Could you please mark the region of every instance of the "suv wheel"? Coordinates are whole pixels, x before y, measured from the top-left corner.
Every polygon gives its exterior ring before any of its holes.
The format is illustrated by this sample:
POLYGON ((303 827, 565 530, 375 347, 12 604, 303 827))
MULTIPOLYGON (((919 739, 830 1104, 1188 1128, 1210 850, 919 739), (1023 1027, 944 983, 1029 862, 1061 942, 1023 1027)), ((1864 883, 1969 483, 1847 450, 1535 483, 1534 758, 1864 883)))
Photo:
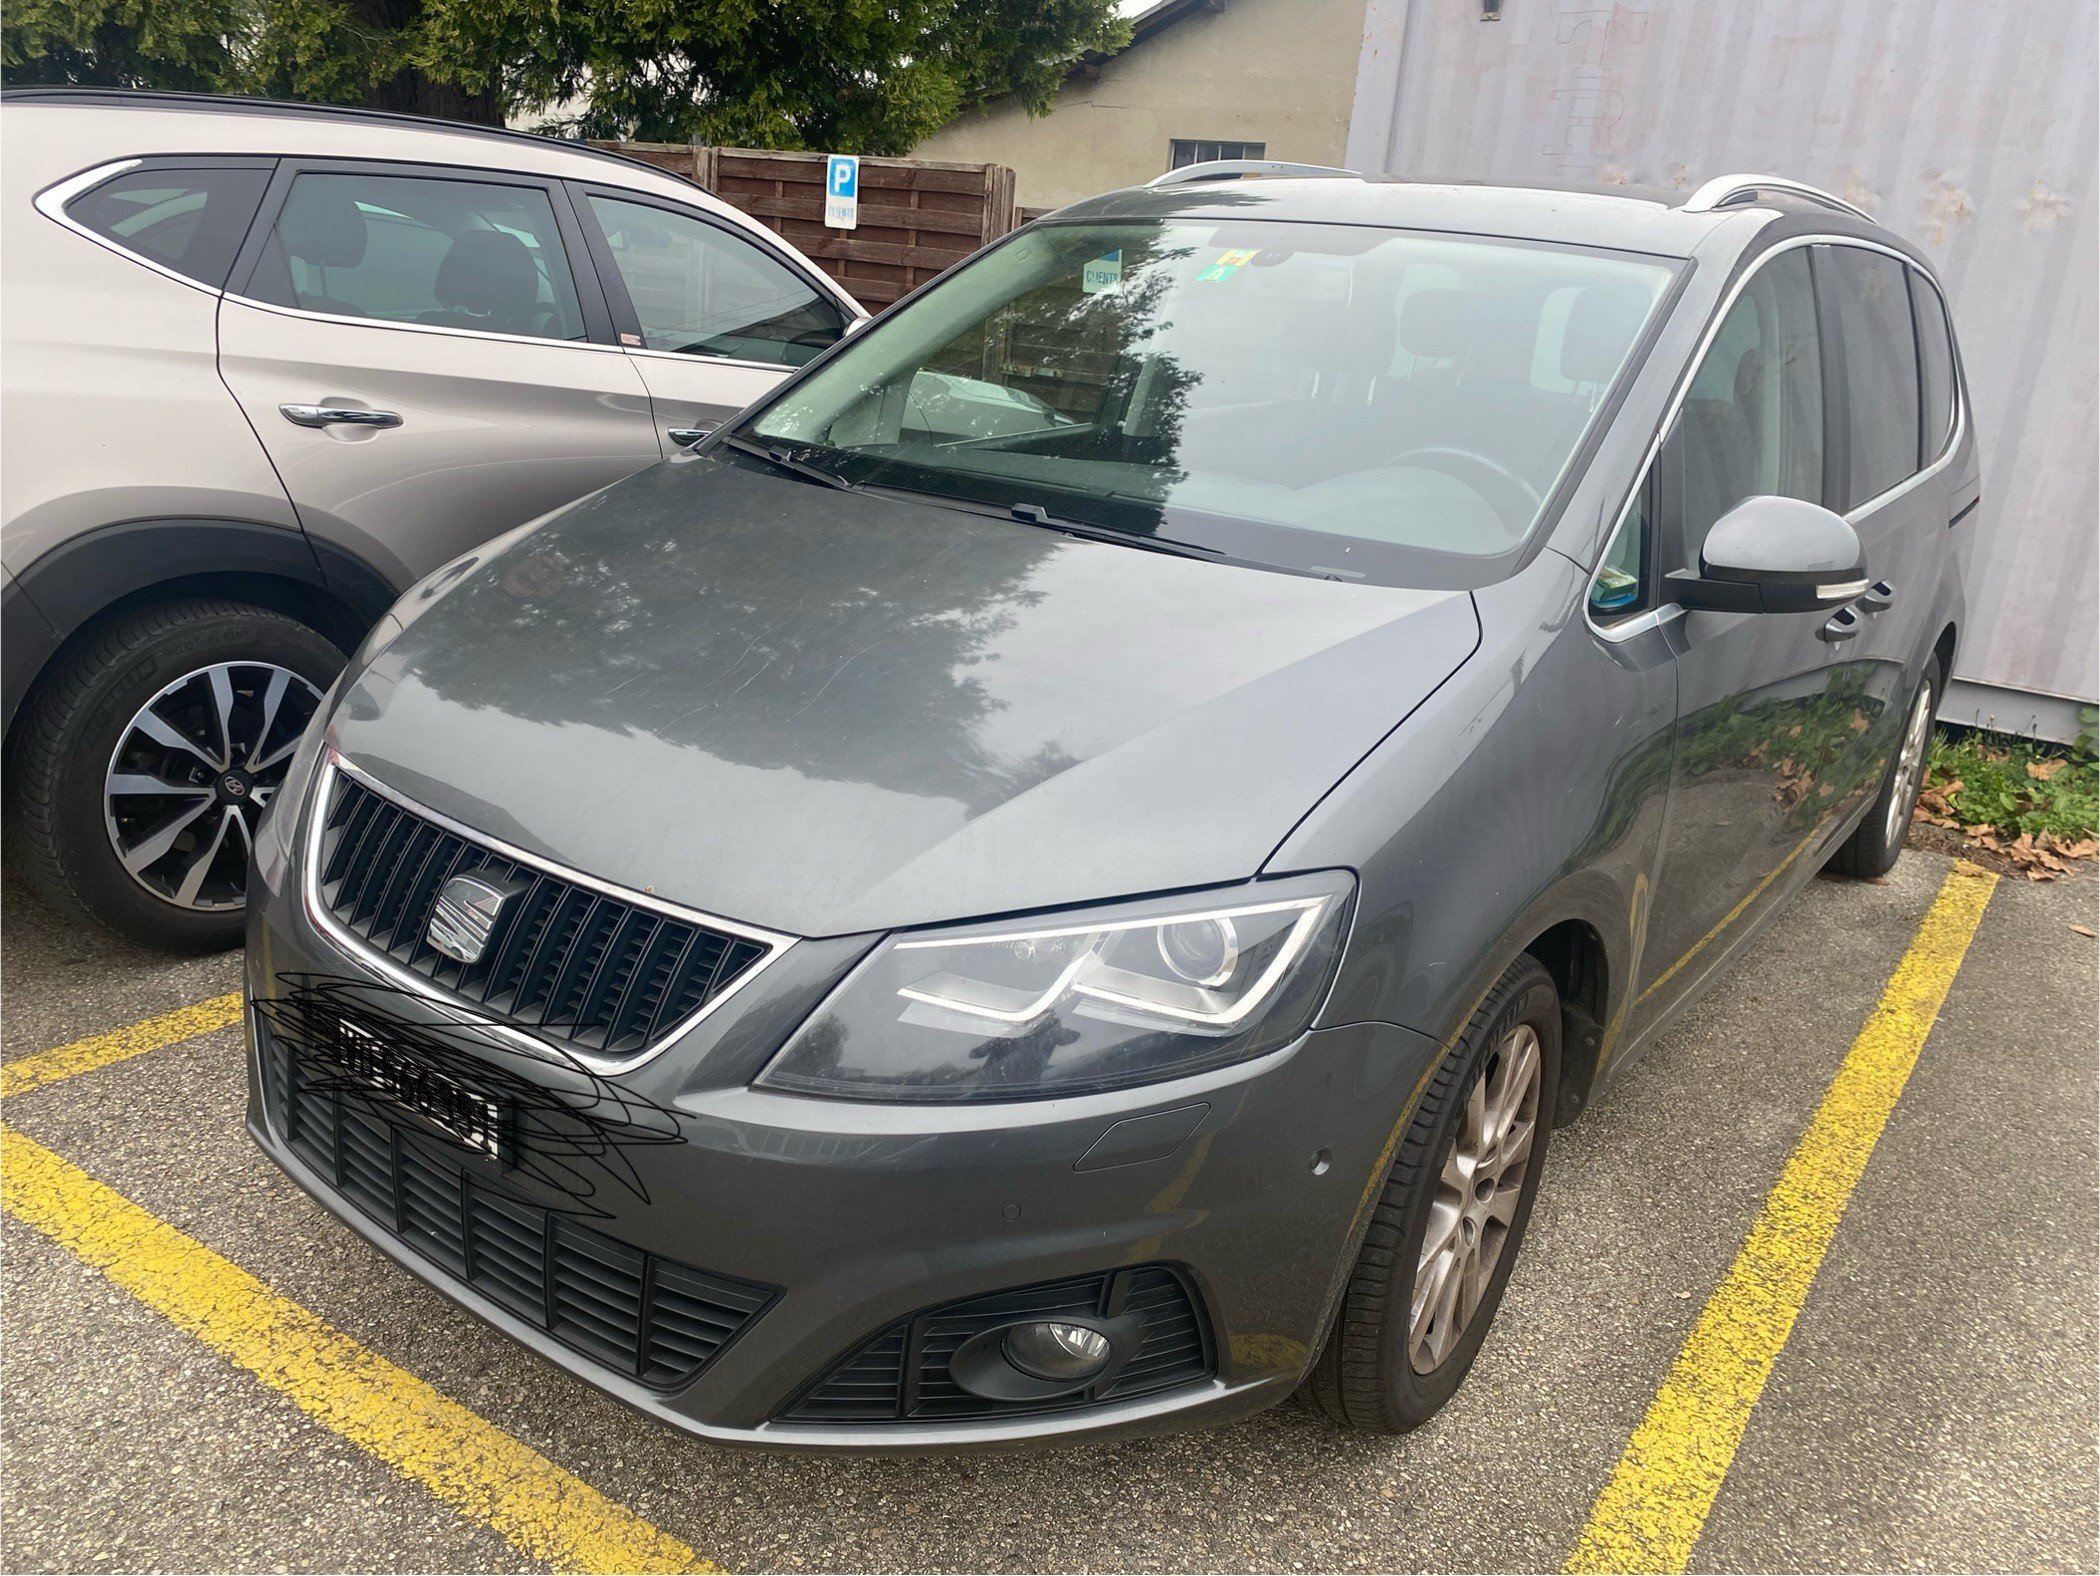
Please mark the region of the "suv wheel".
POLYGON ((44 685, 18 729, 12 785, 19 846, 31 883, 60 911, 97 922, 152 947, 207 952, 241 940, 248 859, 256 826, 287 771, 298 740, 345 658, 331 642, 300 623, 265 609, 222 601, 187 601, 147 610, 111 624, 70 655, 44 685))
POLYGON ((1518 1254, 1542 1170, 1558 1084, 1561 1042, 1559 994, 1543 966, 1529 955, 1519 958, 1496 984, 1431 1080, 1397 1154, 1323 1351, 1309 1376, 1307 1398, 1335 1423, 1374 1432, 1404 1433, 1427 1421, 1461 1385, 1487 1332, 1518 1254))
POLYGON ((1929 660, 1904 725, 1904 730, 1874 802, 1854 832, 1827 862, 1827 868, 1838 874, 1871 880, 1887 874, 1900 858, 1926 771, 1939 690, 1938 663, 1929 660))

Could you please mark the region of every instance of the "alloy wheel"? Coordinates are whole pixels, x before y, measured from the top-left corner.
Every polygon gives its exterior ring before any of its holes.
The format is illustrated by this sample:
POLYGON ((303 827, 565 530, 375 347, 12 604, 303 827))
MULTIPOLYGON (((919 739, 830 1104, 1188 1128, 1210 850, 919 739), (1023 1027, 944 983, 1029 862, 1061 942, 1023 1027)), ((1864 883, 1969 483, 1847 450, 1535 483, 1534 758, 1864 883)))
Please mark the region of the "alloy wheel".
POLYGON ((1885 842, 1892 847, 1900 847, 1913 809, 1929 750, 1933 687, 1928 681, 1921 686, 1906 725, 1896 764, 1896 774, 1887 811, 1885 842))
POLYGON ((1481 1306, 1501 1260, 1523 1193, 1538 1122, 1542 1071, 1540 1041, 1530 1023, 1518 1023, 1491 1052, 1473 1086, 1440 1171, 1413 1283, 1408 1340, 1410 1363, 1416 1373, 1432 1373, 1451 1352, 1481 1306))
POLYGON ((106 772, 103 801, 105 826, 119 861, 135 882, 160 899, 193 910, 225 910, 242 906, 247 863, 256 826, 287 772, 301 735, 320 703, 321 690, 292 670, 265 662, 227 662, 196 670, 163 687, 125 725, 106 772))

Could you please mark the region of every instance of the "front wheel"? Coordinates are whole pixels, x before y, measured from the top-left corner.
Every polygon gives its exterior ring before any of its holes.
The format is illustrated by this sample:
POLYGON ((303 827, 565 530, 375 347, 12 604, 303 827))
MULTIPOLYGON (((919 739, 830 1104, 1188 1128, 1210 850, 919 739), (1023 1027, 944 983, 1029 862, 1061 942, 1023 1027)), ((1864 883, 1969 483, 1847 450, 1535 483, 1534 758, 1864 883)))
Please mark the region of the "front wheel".
POLYGON ((233 946, 241 939, 248 860, 256 824, 285 776, 298 741, 345 657, 312 629, 271 611, 240 604, 198 600, 151 608, 109 625, 72 653, 44 685, 19 727, 10 785, 18 847, 29 879, 53 906, 163 950, 194 952, 233 946))
POLYGON ((1371 1432, 1404 1433, 1427 1421, 1458 1390, 1486 1334, 1519 1251, 1543 1167, 1561 1063, 1560 1005, 1557 990, 1542 964, 1526 954, 1504 973, 1436 1072, 1404 1135, 1328 1338, 1308 1380, 1308 1399, 1335 1423, 1371 1432))
POLYGON ((1826 867, 1838 874, 1867 879, 1878 878, 1893 868, 1901 854, 1925 775, 1939 691, 1937 665, 1929 660, 1907 716, 1898 748, 1885 773, 1879 794, 1858 827, 1830 859, 1826 867))

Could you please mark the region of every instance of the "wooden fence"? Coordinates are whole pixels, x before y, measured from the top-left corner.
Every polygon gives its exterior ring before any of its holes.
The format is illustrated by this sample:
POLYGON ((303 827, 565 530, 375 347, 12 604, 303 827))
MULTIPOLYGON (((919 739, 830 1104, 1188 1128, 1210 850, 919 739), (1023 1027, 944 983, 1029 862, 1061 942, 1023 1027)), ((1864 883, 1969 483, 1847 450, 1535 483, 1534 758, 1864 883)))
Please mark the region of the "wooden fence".
POLYGON ((1016 225, 1014 172, 1007 167, 868 157, 860 159, 858 227, 850 231, 827 228, 822 221, 826 167, 824 154, 634 142, 596 142, 595 146, 642 160, 690 180, 768 225, 816 262, 870 310, 880 310, 1016 225))

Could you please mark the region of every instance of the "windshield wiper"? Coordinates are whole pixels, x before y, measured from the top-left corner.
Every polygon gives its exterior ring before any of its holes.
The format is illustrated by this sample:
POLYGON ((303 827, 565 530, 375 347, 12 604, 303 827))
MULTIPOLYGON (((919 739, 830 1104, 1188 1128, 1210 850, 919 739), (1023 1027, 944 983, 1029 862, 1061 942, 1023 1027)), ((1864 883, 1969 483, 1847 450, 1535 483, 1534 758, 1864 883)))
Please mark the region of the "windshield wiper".
POLYGON ((855 491, 857 486, 843 477, 801 459, 788 449, 760 444, 737 436, 730 436, 723 440, 726 446, 764 461, 800 477, 841 490, 855 491))
POLYGON ((1103 542, 1212 562, 1226 560, 1227 555, 1217 550, 1175 540, 1078 522, 1052 515, 1044 506, 1032 503, 1015 503, 1007 512, 1014 519, 1046 528, 1080 539, 1103 542))

